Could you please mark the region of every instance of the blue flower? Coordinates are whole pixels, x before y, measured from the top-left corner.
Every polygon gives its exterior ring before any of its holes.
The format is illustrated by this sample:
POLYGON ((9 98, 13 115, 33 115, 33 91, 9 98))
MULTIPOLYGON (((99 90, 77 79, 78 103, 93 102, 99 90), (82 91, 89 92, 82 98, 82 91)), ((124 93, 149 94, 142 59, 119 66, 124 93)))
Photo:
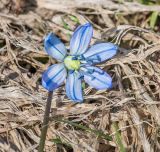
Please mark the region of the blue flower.
POLYGON ((70 52, 68 53, 63 43, 52 33, 48 34, 45 39, 44 42, 45 51, 52 57, 61 63, 50 66, 44 73, 42 77, 42 83, 43 87, 47 89, 48 91, 52 91, 64 83, 66 79, 66 92, 68 97, 75 102, 82 102, 83 100, 82 82, 83 80, 91 86, 99 90, 102 89, 106 89, 111 88, 112 84, 112 78, 104 71, 99 68, 92 66, 95 64, 102 62, 111 58, 116 54, 118 47, 111 43, 104 43, 96 44, 90 47, 89 46, 91 38, 93 34, 93 26, 89 23, 79 26, 74 32, 70 42, 70 52))

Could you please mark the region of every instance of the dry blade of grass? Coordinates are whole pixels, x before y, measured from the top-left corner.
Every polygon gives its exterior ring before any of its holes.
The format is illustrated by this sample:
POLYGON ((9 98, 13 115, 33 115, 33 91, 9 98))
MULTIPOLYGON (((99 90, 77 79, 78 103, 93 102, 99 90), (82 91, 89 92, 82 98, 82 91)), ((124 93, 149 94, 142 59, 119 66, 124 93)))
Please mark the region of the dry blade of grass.
POLYGON ((79 129, 81 129, 85 131, 90 132, 96 135, 97 136, 109 141, 113 140, 112 139, 112 138, 109 134, 105 134, 101 131, 100 130, 92 129, 80 124, 67 120, 59 119, 54 119, 56 118, 52 119, 52 121, 62 122, 70 125, 79 129))
POLYGON ((110 90, 98 91, 86 85, 84 91, 84 96, 85 102, 81 104, 71 104, 65 94, 65 90, 63 86, 56 90, 52 103, 52 108, 51 112, 52 118, 49 124, 46 144, 45 149, 47 152, 54 151, 94 152, 115 151, 134 151, 138 152, 145 151, 160 151, 159 129, 160 121, 160 109, 159 105, 160 97, 160 37, 158 30, 159 17, 154 30, 149 30, 149 18, 152 12, 160 10, 158 5, 152 6, 146 6, 141 4, 124 2, 119 4, 115 1, 102 1, 97 4, 97 1, 82 1, 75 3, 75 1, 67 0, 61 2, 55 1, 37 0, 37 6, 22 8, 18 15, 15 15, 13 9, 9 10, 9 0, 4 0, 0 5, 1 11, 0 15, 1 19, 0 34, 0 151, 31 151, 36 152, 39 141, 41 126, 47 93, 41 86, 41 73, 51 64, 57 63, 54 59, 48 58, 43 49, 43 40, 45 35, 51 30, 58 35, 67 46, 69 45, 69 39, 68 35, 72 34, 77 25, 89 21, 93 24, 94 30, 94 34, 91 44, 101 41, 108 41, 115 42, 119 47, 119 52, 113 59, 98 65, 111 75, 113 79, 113 88, 110 90), (118 128, 112 129, 111 124, 118 124, 118 128), (117 137, 111 140, 110 135, 117 137))

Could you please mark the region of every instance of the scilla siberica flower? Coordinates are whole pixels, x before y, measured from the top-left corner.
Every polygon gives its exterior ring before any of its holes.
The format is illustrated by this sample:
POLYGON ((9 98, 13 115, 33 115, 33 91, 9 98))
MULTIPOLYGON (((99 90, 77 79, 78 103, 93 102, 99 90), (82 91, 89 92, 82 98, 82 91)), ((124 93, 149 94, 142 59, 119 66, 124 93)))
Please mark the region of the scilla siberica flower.
POLYGON ((112 84, 112 78, 105 72, 99 68, 93 66, 93 65, 104 61, 111 58, 116 54, 117 50, 117 46, 111 43, 104 43, 96 44, 90 47, 89 46, 91 38, 93 34, 93 26, 89 23, 79 26, 74 32, 70 42, 70 52, 68 53, 63 43, 52 33, 48 34, 45 39, 44 44, 45 49, 48 54, 60 62, 49 67, 44 73, 42 77, 42 83, 43 87, 47 89, 48 91, 52 91, 61 85, 66 79, 66 91, 67 95, 72 101, 77 102, 83 102, 82 82, 83 80, 87 83, 92 87, 98 89, 98 90, 111 88, 112 84))

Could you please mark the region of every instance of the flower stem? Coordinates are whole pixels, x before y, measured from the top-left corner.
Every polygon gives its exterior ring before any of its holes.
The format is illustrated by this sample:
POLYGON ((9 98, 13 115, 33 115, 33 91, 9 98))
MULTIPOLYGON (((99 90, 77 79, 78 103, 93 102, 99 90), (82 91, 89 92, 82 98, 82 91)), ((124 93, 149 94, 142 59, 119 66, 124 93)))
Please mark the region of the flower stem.
POLYGON ((53 91, 49 91, 51 92, 48 92, 48 96, 46 105, 44 117, 42 127, 40 141, 39 145, 38 152, 43 152, 45 144, 46 137, 48 126, 49 120, 49 116, 51 107, 51 103, 53 94, 53 91))

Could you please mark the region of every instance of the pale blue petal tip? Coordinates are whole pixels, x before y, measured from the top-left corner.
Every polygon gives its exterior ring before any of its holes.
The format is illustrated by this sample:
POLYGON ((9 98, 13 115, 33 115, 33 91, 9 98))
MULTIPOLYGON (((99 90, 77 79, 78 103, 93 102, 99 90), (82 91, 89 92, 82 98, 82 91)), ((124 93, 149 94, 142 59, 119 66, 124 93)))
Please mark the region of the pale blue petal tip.
POLYGON ((47 85, 43 80, 42 78, 42 85, 46 90, 51 91, 52 91, 58 88, 59 86, 58 87, 57 83, 53 83, 52 81, 52 86, 47 85))
POLYGON ((79 79, 80 75, 79 72, 75 71, 77 72, 73 72, 71 73, 69 72, 67 77, 66 84, 66 93, 69 98, 74 102, 82 102, 83 100, 82 86, 81 79, 79 79))
POLYGON ((67 52, 65 47, 64 45, 58 37, 56 37, 56 35, 52 33, 50 33, 45 37, 44 42, 44 46, 45 50, 48 54, 49 55, 58 60, 58 61, 62 61, 66 55, 67 52))
POLYGON ((81 25, 74 31, 74 32, 71 39, 70 44, 70 54, 73 55, 80 55, 87 51, 88 46, 89 48, 90 41, 92 37, 93 33, 93 28, 91 24, 89 23, 85 23, 87 24, 81 25))
POLYGON ((82 68, 81 69, 83 76, 84 74, 84 79, 86 83, 87 83, 92 87, 98 90, 102 90, 109 89, 112 87, 112 79, 109 74, 108 74, 104 71, 96 67, 87 65, 88 66, 85 66, 82 68))
POLYGON ((53 37, 53 33, 51 32, 46 36, 44 41, 46 42, 47 41, 51 38, 52 35, 53 37))
POLYGON ((83 103, 83 99, 79 99, 77 100, 71 99, 72 102, 77 103, 83 103))
POLYGON ((89 26, 87 27, 92 26, 92 24, 88 22, 89 23, 86 23, 82 26, 89 26))
POLYGON ((55 64, 51 66, 43 73, 42 78, 42 86, 49 91, 52 91, 57 88, 63 83, 65 79, 67 74, 63 64, 55 64))
POLYGON ((100 44, 96 44, 90 47, 83 55, 83 57, 89 62, 87 63, 97 64, 95 63, 100 63, 112 58, 115 54, 116 55, 118 47, 112 43, 98 43, 100 44))

